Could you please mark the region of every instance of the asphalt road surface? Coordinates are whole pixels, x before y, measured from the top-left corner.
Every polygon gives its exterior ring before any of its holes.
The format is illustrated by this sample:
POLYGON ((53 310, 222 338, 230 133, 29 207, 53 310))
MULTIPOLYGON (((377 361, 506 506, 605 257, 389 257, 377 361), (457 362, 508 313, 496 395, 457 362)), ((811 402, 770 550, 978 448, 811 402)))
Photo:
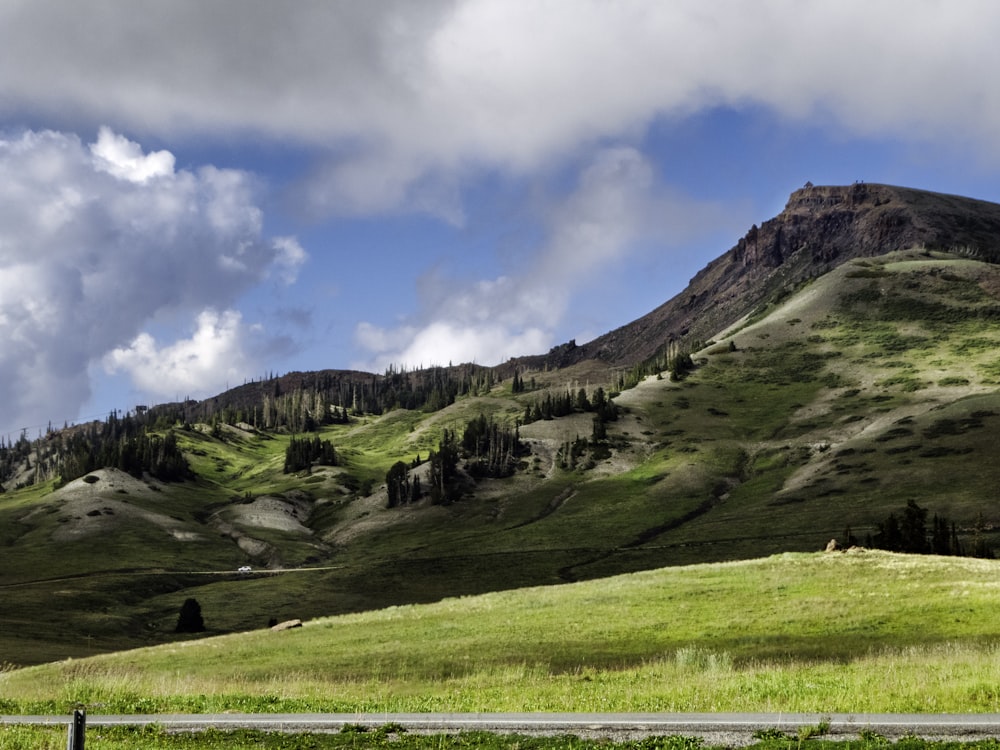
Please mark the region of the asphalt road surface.
MULTIPOLYGON (((169 730, 194 731, 208 728, 227 729, 253 728, 264 731, 295 732, 339 732, 344 726, 359 725, 374 729, 392 723, 415 733, 454 733, 466 731, 487 731, 502 734, 563 735, 621 740, 664 735, 698 736, 713 744, 736 746, 753 743, 755 732, 775 729, 797 737, 801 729, 825 727, 827 739, 855 739, 863 732, 873 732, 891 739, 907 736, 970 741, 987 737, 1000 738, 1000 714, 746 714, 740 713, 694 714, 640 713, 625 714, 525 713, 479 713, 293 714, 227 714, 93 715, 86 716, 86 726, 158 724, 169 730)), ((69 724, 70 716, 0 716, 0 724, 69 724)))

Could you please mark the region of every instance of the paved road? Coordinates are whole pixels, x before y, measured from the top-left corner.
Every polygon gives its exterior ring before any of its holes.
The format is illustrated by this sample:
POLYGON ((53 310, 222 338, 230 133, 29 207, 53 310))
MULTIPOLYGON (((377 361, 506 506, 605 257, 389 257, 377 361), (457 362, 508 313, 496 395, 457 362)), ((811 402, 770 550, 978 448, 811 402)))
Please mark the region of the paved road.
MULTIPOLYGON (((752 742, 754 731, 776 729, 795 735, 803 728, 828 724, 827 737, 833 739, 854 739, 863 731, 871 731, 891 739, 911 735, 929 738, 970 740, 987 737, 1000 738, 1000 714, 744 714, 740 713, 694 714, 641 713, 625 714, 526 713, 413 714, 228 714, 87 715, 87 726, 157 724, 172 730, 197 730, 212 727, 223 729, 254 728, 267 731, 296 732, 336 732, 346 725, 362 725, 373 728, 396 723, 411 732, 444 733, 471 731, 544 735, 569 734, 584 737, 605 737, 618 740, 657 735, 701 736, 711 743, 735 746, 752 742)), ((0 716, 0 724, 68 724, 69 716, 0 716)))

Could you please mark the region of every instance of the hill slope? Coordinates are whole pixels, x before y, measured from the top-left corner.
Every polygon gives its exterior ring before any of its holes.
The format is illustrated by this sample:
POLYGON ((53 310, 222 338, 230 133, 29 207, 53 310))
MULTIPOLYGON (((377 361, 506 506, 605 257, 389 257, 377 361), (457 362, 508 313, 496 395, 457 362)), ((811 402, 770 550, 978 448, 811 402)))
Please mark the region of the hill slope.
POLYGON ((533 585, 559 583, 672 565, 822 549, 831 538, 876 536, 881 523, 913 501, 926 511, 928 545, 934 516, 948 521, 948 544, 985 554, 996 544, 1000 522, 992 499, 1000 471, 990 454, 1000 435, 1000 267, 967 254, 918 248, 831 262, 832 271, 787 285, 732 323, 692 358, 694 369, 679 381, 659 372, 614 397, 616 418, 595 421, 599 385, 610 388, 608 363, 590 359, 562 369, 520 370, 521 386, 490 373, 438 410, 398 409, 319 427, 315 436, 336 445, 338 465, 284 472, 291 434, 243 425, 169 424, 194 476, 170 482, 101 469, 58 489, 52 481, 0 495, 0 583, 8 606, 0 615, 0 662, 32 663, 173 639, 180 604, 196 596, 212 633, 259 628, 272 619, 305 618, 533 585), (439 448, 445 430, 460 435, 480 414, 510 426, 554 398, 573 404, 563 416, 533 420, 518 431, 528 451, 512 477, 474 479, 472 454, 459 461, 452 502, 436 504, 427 496, 389 508, 385 474, 396 461, 414 467, 409 475, 430 482, 428 453, 439 448), (235 573, 244 564, 258 571, 250 576, 235 573))
POLYGON ((996 712, 1000 704, 995 686, 1000 678, 992 616, 1000 602, 997 562, 855 550, 846 554, 788 554, 749 561, 661 569, 578 584, 504 592, 306 622, 302 628, 278 632, 267 630, 178 644, 0 674, 0 704, 6 713, 57 713, 80 702, 96 713, 209 712, 370 712, 760 711, 803 712, 996 712))

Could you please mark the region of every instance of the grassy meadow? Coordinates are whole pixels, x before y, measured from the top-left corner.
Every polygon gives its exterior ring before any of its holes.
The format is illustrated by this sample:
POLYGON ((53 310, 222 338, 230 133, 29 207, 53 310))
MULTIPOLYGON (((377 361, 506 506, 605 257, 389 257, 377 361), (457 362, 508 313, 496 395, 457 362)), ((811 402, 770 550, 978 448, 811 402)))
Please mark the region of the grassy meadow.
POLYGON ((281 632, 265 630, 177 643, 8 671, 0 675, 0 710, 4 713, 63 713, 84 704, 91 713, 258 711, 404 712, 637 711, 892 712, 1000 712, 1000 647, 994 615, 1000 605, 1000 562, 857 551, 841 553, 786 554, 757 560, 667 568, 572 584, 494 593, 308 621, 303 628, 281 632))

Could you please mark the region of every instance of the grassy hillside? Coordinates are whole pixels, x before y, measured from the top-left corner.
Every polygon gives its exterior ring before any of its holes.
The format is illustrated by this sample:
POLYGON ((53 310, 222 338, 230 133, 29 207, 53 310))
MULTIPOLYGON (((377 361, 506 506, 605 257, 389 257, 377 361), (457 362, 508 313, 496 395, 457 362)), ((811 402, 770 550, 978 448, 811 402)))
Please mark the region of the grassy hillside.
POLYGON ((994 712, 1000 709, 1000 666, 993 615, 1000 604, 997 561, 854 551, 842 553, 790 553, 759 560, 668 568, 567 585, 525 589, 309 621, 301 629, 278 632, 264 630, 62 662, 0 674, 0 706, 4 713, 62 712, 79 701, 93 713, 226 710, 371 712, 444 711, 593 711, 994 712))
POLYGON ((566 445, 593 435, 592 414, 582 412, 522 426, 519 435, 532 449, 513 478, 465 482, 463 496, 452 505, 415 504, 389 509, 383 481, 392 463, 428 457, 446 428, 459 431, 481 413, 512 423, 544 395, 609 389, 620 374, 594 362, 523 374, 532 387, 513 394, 508 380, 435 412, 401 410, 322 428, 319 436, 334 443, 342 464, 296 474, 282 473, 289 435, 203 425, 175 431, 196 479, 170 484, 103 469, 58 489, 49 483, 0 494, 0 582, 6 606, 0 613, 0 662, 29 664, 173 640, 179 605, 193 595, 201 605, 209 634, 258 629, 273 619, 310 618, 517 588, 582 580, 665 566, 753 558, 780 552, 817 550, 849 531, 861 541, 910 500, 951 521, 965 549, 993 547, 1000 524, 994 498, 1000 471, 991 454, 1000 437, 1000 268, 966 258, 916 250, 850 263, 798 289, 789 289, 693 355, 697 368, 680 382, 657 374, 615 397, 620 419, 606 424, 607 439, 567 462, 566 445), (240 565, 254 566, 251 577, 235 573, 240 565))

